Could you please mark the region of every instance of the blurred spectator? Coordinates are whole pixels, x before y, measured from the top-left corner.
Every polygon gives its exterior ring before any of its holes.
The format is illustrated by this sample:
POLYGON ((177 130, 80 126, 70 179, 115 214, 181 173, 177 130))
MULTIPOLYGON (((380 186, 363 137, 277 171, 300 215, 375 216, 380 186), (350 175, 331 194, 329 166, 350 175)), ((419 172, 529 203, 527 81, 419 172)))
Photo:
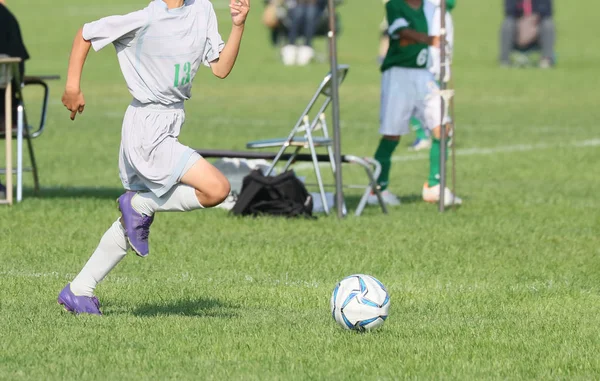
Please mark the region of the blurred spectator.
MULTIPOLYGON (((273 44, 277 45, 282 44, 281 55, 282 61, 287 65, 306 65, 316 56, 312 44, 314 38, 325 36, 329 30, 328 17, 328 0, 265 0, 266 7, 263 14, 263 23, 270 29, 273 44)), ((340 5, 343 0, 334 0, 335 5, 340 5)), ((339 19, 335 29, 339 32, 339 19)))
MULTIPOLYGON (((4 0, 0 0, 0 56, 20 57, 23 60, 20 65, 20 74, 22 79, 24 72, 24 61, 30 58, 22 38, 19 23, 13 14, 7 8, 4 0)), ((0 130, 4 130, 5 110, 4 94, 2 93, 0 104, 0 130)), ((5 198, 5 188, 0 182, 0 198, 5 198)), ((16 105, 18 100, 13 97, 13 115, 16 115, 16 105)))
POLYGON ((314 50, 312 47, 312 42, 315 32, 318 17, 319 17, 317 4, 317 0, 292 0, 288 2, 288 9, 290 20, 290 24, 287 37, 287 44, 283 47, 281 51, 283 63, 286 65, 306 65, 314 58, 314 50), (303 37, 303 43, 297 46, 297 43, 300 37, 303 37))
POLYGON ((6 0, 0 0, 0 54, 7 55, 13 57, 18 57, 23 60, 20 66, 21 77, 24 73, 25 61, 30 58, 23 41, 19 24, 14 15, 10 12, 6 6, 6 0))
POLYGON ((554 54, 555 36, 555 26, 552 18, 553 14, 552 0, 504 0, 505 18, 501 28, 500 47, 500 64, 504 66, 509 66, 512 64, 510 56, 515 49, 520 53, 519 63, 524 64, 529 60, 524 54, 532 50, 541 50, 541 58, 539 64, 540 68, 549 68, 555 64, 554 54))

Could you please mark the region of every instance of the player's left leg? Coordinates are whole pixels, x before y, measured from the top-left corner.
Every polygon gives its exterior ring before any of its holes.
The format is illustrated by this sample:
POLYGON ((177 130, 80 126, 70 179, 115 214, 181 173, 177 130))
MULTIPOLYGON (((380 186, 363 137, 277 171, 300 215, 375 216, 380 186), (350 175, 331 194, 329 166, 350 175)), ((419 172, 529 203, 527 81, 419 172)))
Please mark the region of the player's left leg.
POLYGON ((101 315, 99 301, 94 295, 94 291, 99 282, 124 258, 127 252, 127 241, 125 235, 125 230, 118 218, 105 233, 101 239, 96 249, 88 261, 80 272, 71 283, 67 284, 60 293, 58 297, 58 303, 64 306, 67 311, 77 313, 83 313, 101 315))
MULTIPOLYGON (((440 184, 440 178, 441 138, 441 134, 445 133, 447 139, 450 124, 448 117, 443 120, 444 127, 442 130, 441 103, 441 97, 439 94, 439 89, 432 75, 428 72, 424 72, 421 84, 423 90, 426 95, 421 107, 419 109, 418 114, 422 115, 422 120, 425 120, 425 125, 431 130, 432 142, 430 153, 429 173, 428 180, 423 184, 422 197, 425 202, 435 203, 439 201, 441 192, 444 191, 444 201, 446 205, 458 205, 462 204, 462 200, 458 197, 452 194, 448 187, 442 190, 440 184)), ((448 150, 446 148, 446 159, 448 150)))

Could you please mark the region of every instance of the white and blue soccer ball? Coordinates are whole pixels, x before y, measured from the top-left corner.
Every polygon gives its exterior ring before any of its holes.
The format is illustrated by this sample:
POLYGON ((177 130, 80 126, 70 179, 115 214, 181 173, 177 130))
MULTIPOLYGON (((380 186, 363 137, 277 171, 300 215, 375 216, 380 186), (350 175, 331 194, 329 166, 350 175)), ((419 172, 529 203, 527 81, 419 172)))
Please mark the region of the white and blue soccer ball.
POLYGON ((388 291, 380 281, 370 275, 360 274, 356 274, 347 277, 340 281, 334 288, 331 299, 331 309, 333 317, 337 323, 345 329, 363 331, 372 330, 381 326, 387 318, 390 305, 390 299, 388 291))

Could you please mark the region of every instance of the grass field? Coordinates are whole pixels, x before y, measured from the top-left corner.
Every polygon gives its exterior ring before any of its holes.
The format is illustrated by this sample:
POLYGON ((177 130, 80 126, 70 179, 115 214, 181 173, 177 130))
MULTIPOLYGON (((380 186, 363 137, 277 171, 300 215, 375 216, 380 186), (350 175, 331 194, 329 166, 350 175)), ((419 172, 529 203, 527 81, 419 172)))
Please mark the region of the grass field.
MULTIPOLYGON (((454 12, 457 34, 455 66, 457 133, 458 193, 466 202, 460 210, 441 215, 434 206, 419 201, 420 189, 427 176, 427 154, 408 152, 409 137, 396 150, 391 189, 401 195, 405 203, 386 216, 370 207, 361 218, 320 217, 316 220, 235 219, 222 210, 158 215, 151 235, 152 254, 145 260, 130 253, 97 289, 105 317, 67 315, 56 303, 57 293, 81 268, 117 214, 114 200, 122 192, 117 167, 121 117, 130 99, 111 48, 90 55, 82 84, 87 102, 86 111, 72 123, 60 102, 72 37, 80 24, 110 14, 142 8, 144 1, 8 1, 19 18, 32 59, 27 66, 29 74, 60 74, 63 79, 53 83, 47 131, 35 142, 44 190, 39 197, 28 192, 23 204, 0 208, 0 380, 201 379, 279 380, 436 379, 600 379, 600 263, 600 204, 597 191, 600 168, 600 137, 598 100, 600 51, 590 41, 589 31, 600 5, 591 0, 556 5, 558 65, 553 71, 502 69, 496 65, 497 33, 502 14, 500 1, 462 0, 454 12), (336 326, 328 310, 330 293, 338 280, 352 273, 373 274, 391 290, 391 313, 382 330, 368 334, 352 334, 336 326)), ((324 62, 304 68, 283 68, 260 22, 262 2, 255 1, 237 68, 225 82, 214 79, 206 69, 197 76, 181 141, 198 148, 243 149, 247 141, 286 133, 328 68, 324 62)), ((339 42, 339 60, 352 66, 341 91, 343 148, 346 153, 372 156, 378 140, 379 73, 376 62, 378 24, 383 14, 379 0, 349 0, 340 10, 345 28, 339 42)), ((229 29, 224 0, 214 0, 225 37, 229 29)), ((347 167, 343 175, 349 180, 363 180, 359 169, 347 167)))

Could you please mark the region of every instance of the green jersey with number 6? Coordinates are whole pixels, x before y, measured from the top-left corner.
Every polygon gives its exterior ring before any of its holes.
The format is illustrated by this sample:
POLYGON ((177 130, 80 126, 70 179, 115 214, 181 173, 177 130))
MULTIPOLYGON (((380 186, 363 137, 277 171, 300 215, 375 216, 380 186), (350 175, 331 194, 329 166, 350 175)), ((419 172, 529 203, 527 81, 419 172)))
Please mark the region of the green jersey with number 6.
POLYGON ((424 10, 426 0, 422 0, 422 5, 417 9, 412 8, 405 0, 390 0, 386 5, 386 10, 388 25, 388 34, 390 37, 390 42, 388 51, 381 68, 381 72, 393 67, 418 68, 426 68, 428 60, 428 45, 407 39, 402 39, 399 35, 402 30, 407 28, 424 34, 428 34, 428 25, 426 16, 424 10))

